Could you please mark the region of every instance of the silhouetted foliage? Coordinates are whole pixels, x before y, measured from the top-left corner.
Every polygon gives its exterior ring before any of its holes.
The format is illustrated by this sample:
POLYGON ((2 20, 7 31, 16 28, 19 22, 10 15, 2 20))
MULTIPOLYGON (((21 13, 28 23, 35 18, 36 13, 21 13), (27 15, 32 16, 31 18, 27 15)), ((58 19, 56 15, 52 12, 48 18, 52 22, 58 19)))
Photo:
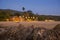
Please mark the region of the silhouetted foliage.
POLYGON ((25 7, 22 7, 23 12, 25 9, 25 7))

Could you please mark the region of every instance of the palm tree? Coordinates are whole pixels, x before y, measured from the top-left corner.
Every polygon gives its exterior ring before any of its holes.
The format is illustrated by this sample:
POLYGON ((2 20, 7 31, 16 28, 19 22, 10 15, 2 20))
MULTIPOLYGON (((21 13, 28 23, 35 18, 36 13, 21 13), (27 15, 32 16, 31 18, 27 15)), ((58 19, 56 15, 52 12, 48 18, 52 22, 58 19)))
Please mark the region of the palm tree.
POLYGON ((23 12, 25 9, 25 7, 22 7, 23 12))

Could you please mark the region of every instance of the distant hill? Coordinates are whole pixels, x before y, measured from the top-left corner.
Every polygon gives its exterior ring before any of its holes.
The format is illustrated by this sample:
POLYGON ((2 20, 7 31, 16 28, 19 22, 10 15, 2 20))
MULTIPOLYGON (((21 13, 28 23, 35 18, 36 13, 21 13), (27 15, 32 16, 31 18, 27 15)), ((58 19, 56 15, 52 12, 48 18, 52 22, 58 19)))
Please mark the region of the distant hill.
POLYGON ((23 12, 19 11, 8 9, 0 9, 0 12, 3 12, 8 13, 8 12, 12 14, 17 13, 21 13, 23 12))
POLYGON ((29 16, 37 16, 39 21, 45 20, 45 19, 49 20, 53 20, 60 21, 60 16, 48 15, 39 15, 35 14, 31 11, 26 11, 26 13, 21 11, 19 11, 8 9, 0 9, 0 15, 0 19, 6 18, 9 17, 8 18, 12 16, 14 16, 18 15, 16 16, 25 15, 29 14, 29 16), (4 17, 2 16, 1 15, 4 15, 4 17), (5 17, 5 15, 6 15, 6 16, 5 17), (8 15, 9 16, 7 16, 7 15, 8 15))
POLYGON ((39 15, 39 20, 42 19, 43 20, 48 19, 46 20, 51 20, 60 21, 60 16, 48 15, 39 15))

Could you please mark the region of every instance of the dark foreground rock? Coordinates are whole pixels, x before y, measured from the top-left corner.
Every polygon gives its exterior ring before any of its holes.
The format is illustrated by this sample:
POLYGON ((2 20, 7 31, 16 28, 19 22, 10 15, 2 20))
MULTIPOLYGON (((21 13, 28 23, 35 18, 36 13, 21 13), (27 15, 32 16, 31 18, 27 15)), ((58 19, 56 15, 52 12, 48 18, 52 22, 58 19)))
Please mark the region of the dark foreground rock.
POLYGON ((58 34, 58 39, 60 40, 60 24, 59 24, 58 25, 57 24, 53 30, 56 32, 57 36, 58 34))
POLYGON ((54 28, 50 30, 43 28, 38 27, 34 27, 33 25, 29 27, 24 27, 24 26, 20 24, 18 27, 0 27, 0 40, 60 40, 60 28, 59 27, 60 27, 60 25, 57 29, 56 29, 57 26, 54 28), (58 29, 59 28, 59 30, 58 29))

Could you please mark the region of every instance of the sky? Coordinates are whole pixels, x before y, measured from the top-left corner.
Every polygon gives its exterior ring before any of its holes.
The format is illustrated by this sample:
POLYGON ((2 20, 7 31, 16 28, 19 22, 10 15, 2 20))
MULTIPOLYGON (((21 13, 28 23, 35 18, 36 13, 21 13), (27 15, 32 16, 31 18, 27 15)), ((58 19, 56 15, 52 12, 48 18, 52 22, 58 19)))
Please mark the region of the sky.
POLYGON ((26 12, 28 10, 32 10, 34 14, 35 12, 35 14, 38 13, 40 15, 59 15, 60 17, 60 0, 0 0, 0 9, 10 9, 15 10, 22 11, 22 7, 25 7, 26 12))

